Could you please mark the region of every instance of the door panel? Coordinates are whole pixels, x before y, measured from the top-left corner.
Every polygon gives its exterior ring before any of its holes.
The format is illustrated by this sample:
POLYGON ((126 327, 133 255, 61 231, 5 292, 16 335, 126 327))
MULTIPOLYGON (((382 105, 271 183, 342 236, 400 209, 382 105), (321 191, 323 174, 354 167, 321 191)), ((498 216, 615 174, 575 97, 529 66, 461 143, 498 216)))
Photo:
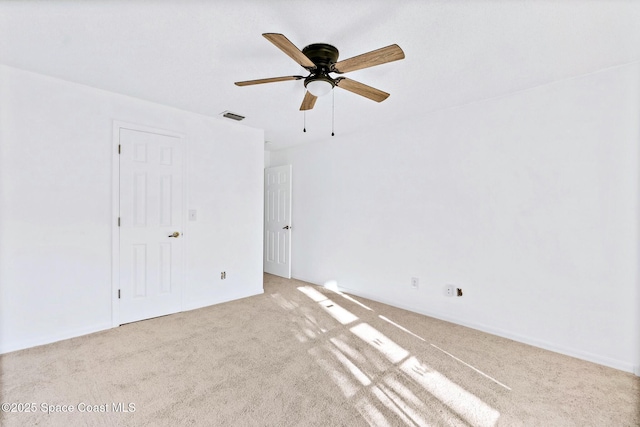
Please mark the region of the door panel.
POLYGON ((291 165, 265 169, 265 232, 264 255, 264 272, 287 278, 291 278, 291 194, 292 190, 291 171, 291 165))
POLYGON ((181 311, 181 294, 183 237, 169 237, 175 232, 181 233, 183 213, 182 143, 180 138, 153 133, 120 128, 120 135, 120 245, 120 320, 122 324, 181 311))

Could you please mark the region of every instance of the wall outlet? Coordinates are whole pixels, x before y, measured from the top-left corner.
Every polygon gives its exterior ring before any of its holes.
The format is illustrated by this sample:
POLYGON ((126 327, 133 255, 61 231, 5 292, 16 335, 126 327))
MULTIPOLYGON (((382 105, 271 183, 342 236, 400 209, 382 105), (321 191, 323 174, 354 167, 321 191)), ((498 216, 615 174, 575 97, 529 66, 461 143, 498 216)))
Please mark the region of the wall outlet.
POLYGON ((411 280, 411 288, 416 289, 420 288, 419 287, 419 278, 415 277, 412 277, 411 280))
POLYGON ((453 297, 455 294, 456 296, 456 288, 452 285, 446 285, 444 289, 444 295, 446 296, 453 297))

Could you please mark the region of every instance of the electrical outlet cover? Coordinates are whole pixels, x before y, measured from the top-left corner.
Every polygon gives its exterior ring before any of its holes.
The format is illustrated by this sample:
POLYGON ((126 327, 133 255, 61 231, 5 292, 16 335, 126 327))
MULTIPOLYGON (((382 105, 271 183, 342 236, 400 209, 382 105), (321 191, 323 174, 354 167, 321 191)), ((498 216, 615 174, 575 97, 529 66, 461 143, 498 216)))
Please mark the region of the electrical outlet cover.
POLYGON ((456 288, 452 285, 446 285, 444 289, 444 295, 446 296, 453 297, 456 293, 456 288))

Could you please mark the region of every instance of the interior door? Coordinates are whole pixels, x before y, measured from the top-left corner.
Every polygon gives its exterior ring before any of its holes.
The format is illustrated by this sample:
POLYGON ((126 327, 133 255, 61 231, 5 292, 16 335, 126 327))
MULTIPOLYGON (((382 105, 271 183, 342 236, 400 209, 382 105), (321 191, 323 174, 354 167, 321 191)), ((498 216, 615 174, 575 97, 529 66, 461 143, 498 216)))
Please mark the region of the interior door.
POLYGON ((148 132, 120 128, 120 205, 119 209, 120 225, 120 273, 120 324, 141 320, 181 311, 181 294, 183 239, 182 235, 183 209, 183 153, 182 140, 177 137, 148 132))
POLYGON ((265 225, 264 254, 264 271, 268 273, 291 279, 291 215, 292 169, 291 165, 265 168, 265 225))

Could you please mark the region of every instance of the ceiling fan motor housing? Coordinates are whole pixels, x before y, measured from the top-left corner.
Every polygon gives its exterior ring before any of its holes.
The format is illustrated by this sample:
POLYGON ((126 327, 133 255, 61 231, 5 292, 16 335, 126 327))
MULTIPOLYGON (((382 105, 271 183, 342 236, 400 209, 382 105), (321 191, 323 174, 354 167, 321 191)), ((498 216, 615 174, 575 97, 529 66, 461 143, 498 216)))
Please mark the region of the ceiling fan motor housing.
POLYGON ((331 66, 336 63, 339 56, 339 52, 338 49, 331 45, 322 43, 317 43, 306 46, 302 51, 316 66, 318 71, 323 71, 327 73, 331 71, 331 66))
POLYGON ((323 43, 318 43, 314 44, 311 44, 302 49, 302 52, 316 65, 316 69, 310 69, 311 73, 305 80, 305 88, 310 82, 321 81, 325 81, 331 84, 331 88, 335 86, 335 81, 328 75, 332 70, 332 66, 336 63, 339 56, 339 52, 338 49, 331 45, 323 43))

